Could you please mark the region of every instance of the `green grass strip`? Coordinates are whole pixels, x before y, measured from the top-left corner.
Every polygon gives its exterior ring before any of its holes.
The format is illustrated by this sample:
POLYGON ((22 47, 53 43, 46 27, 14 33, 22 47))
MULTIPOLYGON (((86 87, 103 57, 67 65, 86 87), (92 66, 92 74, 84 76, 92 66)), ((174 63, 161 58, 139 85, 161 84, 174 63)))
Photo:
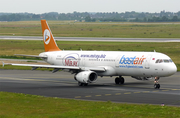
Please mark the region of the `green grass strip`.
MULTIPOLYGON (((104 22, 103 23, 99 22, 94 23, 88 22, 90 23, 84 22, 76 23, 72 22, 52 21, 47 21, 55 37, 59 36, 60 37, 109 37, 130 38, 180 38, 179 31, 180 33, 180 24, 175 22, 173 23, 139 23, 131 22, 133 23, 128 23, 104 22)), ((40 21, 19 21, 17 22, 0 22, 0 35, 21 36, 42 36, 41 24, 40 21)))
POLYGON ((144 105, 134 104, 124 104, 109 102, 111 101, 103 102, 85 101, 70 99, 64 99, 53 97, 55 98, 34 95, 24 94, 11 93, 5 92, 0 92, 0 118, 4 118, 8 117, 15 118, 20 118, 24 117, 29 118, 35 117, 42 118, 56 117, 67 118, 113 118, 121 117, 126 118, 156 118, 154 117, 163 118, 176 118, 180 117, 180 108, 178 107, 168 106, 154 105, 142 104, 144 105))

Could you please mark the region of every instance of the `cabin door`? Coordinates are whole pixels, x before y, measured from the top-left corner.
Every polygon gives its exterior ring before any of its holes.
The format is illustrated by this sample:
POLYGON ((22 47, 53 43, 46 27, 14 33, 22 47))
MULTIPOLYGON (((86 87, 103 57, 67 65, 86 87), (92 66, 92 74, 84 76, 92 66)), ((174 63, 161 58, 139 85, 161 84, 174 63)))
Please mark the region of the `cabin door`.
POLYGON ((119 68, 119 62, 122 56, 123 55, 118 55, 115 61, 115 67, 119 68))
POLYGON ((150 69, 150 62, 152 55, 148 55, 146 59, 145 60, 145 69, 150 69))

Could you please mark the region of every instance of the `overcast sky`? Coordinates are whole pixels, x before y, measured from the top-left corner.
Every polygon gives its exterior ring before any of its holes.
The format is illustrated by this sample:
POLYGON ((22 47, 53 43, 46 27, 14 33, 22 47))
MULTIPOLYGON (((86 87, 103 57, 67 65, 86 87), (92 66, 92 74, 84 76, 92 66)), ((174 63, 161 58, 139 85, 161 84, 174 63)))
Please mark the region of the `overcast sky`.
POLYGON ((180 0, 0 0, 1 4, 0 5, 0 12, 11 13, 20 13, 25 12, 38 14, 50 12, 67 13, 71 13, 75 11, 80 12, 119 12, 119 13, 128 11, 145 12, 151 12, 151 13, 163 11, 163 10, 171 12, 176 12, 180 11, 180 0))

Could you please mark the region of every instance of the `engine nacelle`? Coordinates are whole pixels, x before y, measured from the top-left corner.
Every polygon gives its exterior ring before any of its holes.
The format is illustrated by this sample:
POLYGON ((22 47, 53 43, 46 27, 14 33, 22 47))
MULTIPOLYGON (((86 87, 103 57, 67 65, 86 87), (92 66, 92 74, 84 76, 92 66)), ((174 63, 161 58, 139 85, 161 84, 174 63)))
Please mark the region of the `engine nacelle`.
POLYGON ((152 77, 139 77, 131 76, 131 77, 136 79, 139 80, 150 80, 155 78, 152 77))
POLYGON ((81 72, 76 75, 75 74, 75 78, 78 82, 85 83, 90 83, 94 82, 97 78, 97 73, 93 71, 83 71, 81 72))

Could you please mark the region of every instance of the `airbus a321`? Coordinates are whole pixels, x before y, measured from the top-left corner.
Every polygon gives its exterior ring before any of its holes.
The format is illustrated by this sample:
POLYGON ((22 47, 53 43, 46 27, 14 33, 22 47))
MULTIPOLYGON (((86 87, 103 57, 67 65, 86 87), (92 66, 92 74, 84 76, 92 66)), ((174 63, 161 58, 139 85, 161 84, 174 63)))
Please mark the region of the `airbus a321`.
POLYGON ((146 80, 155 79, 154 88, 158 89, 161 87, 157 80, 161 77, 164 77, 172 75, 178 70, 176 66, 169 56, 161 53, 155 52, 151 52, 117 51, 66 51, 59 49, 55 41, 51 31, 46 21, 47 20, 41 20, 42 31, 45 51, 36 56, 34 55, 19 55, 22 56, 26 56, 39 57, 51 65, 46 65, 24 64, 15 64, 11 63, 10 65, 17 66, 31 66, 33 71, 38 68, 53 68, 53 73, 61 69, 65 69, 74 74, 74 78, 78 83, 79 86, 86 86, 90 83, 95 82, 99 76, 103 77, 104 76, 116 76, 115 81, 116 84, 124 84, 124 78, 121 76, 130 76, 138 80, 146 80))

